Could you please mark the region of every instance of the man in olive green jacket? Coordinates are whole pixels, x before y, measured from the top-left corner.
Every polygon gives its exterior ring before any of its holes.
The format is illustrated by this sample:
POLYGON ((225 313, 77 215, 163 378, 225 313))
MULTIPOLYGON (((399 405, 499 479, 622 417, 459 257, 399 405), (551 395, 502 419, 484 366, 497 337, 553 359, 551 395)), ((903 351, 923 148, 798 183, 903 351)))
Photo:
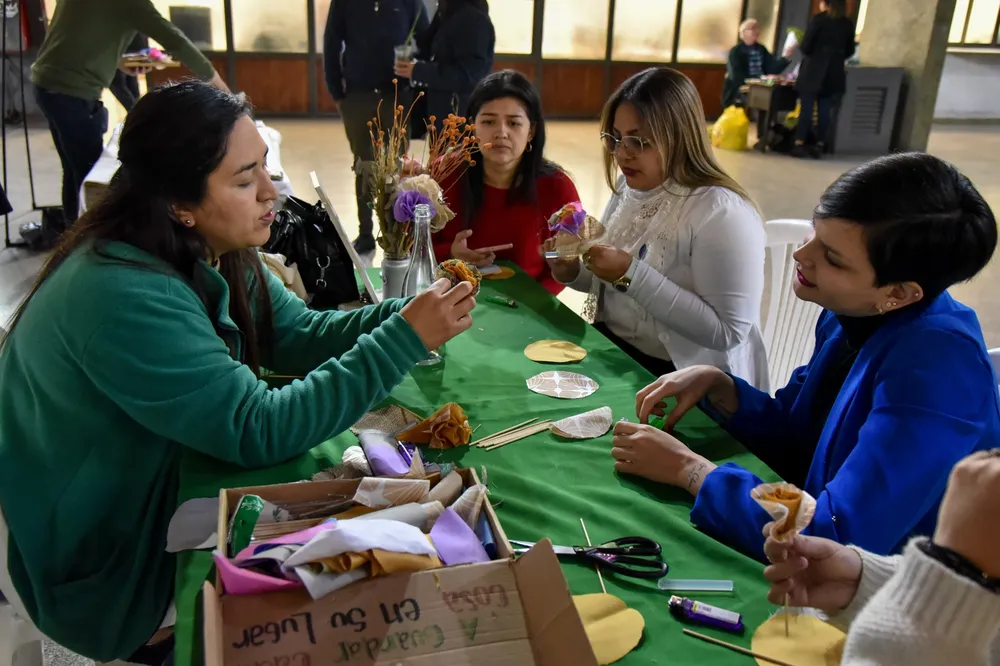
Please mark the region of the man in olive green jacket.
POLYGON ((221 78, 207 58, 174 26, 157 11, 150 0, 59 0, 45 38, 31 73, 38 105, 47 119, 63 170, 62 203, 66 225, 74 222, 79 214, 79 193, 84 180, 99 158, 103 148, 103 134, 107 130, 108 114, 100 100, 103 90, 111 85, 125 49, 139 32, 158 42, 197 76, 223 89, 227 89, 221 78))

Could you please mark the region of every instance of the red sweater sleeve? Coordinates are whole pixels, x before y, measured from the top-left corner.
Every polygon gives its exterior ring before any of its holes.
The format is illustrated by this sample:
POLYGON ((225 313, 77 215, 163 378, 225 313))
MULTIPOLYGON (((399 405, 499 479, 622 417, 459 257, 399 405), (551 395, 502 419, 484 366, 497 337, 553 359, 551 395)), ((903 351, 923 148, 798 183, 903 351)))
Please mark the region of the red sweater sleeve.
MULTIPOLYGON (((580 197, 573 182, 565 172, 559 170, 552 176, 540 180, 538 184, 538 197, 539 207, 542 214, 542 228, 540 232, 540 238, 549 238, 547 222, 551 215, 568 203, 579 201, 580 197)), ((547 262, 542 272, 537 279, 552 295, 557 295, 566 287, 554 279, 549 268, 547 262)))

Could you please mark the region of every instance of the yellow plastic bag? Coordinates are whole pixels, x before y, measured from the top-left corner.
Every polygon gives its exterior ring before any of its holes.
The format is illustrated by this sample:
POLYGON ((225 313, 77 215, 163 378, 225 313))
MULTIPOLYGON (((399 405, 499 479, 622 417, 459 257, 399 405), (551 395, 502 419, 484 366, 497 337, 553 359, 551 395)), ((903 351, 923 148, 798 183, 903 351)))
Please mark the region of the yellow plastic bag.
POLYGON ((794 110, 788 113, 783 122, 784 126, 789 129, 796 129, 801 111, 801 102, 797 101, 794 110))
POLYGON ((750 122, 744 110, 736 106, 730 106, 724 110, 722 114, 713 126, 711 136, 712 146, 730 150, 748 150, 748 137, 750 122))

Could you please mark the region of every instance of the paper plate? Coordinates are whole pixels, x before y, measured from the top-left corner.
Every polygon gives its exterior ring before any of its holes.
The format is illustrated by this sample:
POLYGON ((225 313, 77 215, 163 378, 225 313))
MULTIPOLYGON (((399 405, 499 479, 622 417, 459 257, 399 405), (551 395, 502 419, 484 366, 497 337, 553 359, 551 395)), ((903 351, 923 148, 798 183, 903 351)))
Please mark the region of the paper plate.
POLYGON ((612 411, 610 407, 602 407, 555 422, 549 427, 553 433, 562 437, 576 439, 586 439, 600 437, 610 430, 612 422, 612 411))
POLYGON ((635 648, 641 640, 645 624, 643 616, 637 611, 628 607, 621 599, 609 594, 574 595, 573 600, 584 626, 586 633, 599 664, 603 666, 620 660, 635 648))
MULTIPOLYGON (((753 634, 751 648, 754 652, 800 666, 835 666, 841 663, 846 634, 815 616, 795 613, 789 616, 789 636, 785 637, 785 622, 784 613, 778 613, 763 623, 753 634)), ((770 662, 757 659, 757 663, 763 666, 770 666, 770 662)))
POLYGON ((564 399, 572 399, 583 398, 591 395, 598 390, 599 386, 595 381, 583 375, 569 372, 551 371, 541 373, 525 381, 531 391, 541 394, 564 399))
POLYGON ((570 342, 557 340, 541 340, 528 345, 523 352, 532 361, 547 363, 568 363, 577 362, 586 357, 588 351, 570 342))
POLYGON ((483 274, 483 279, 492 280, 498 280, 509 279, 515 275, 515 271, 507 266, 501 266, 498 271, 488 274, 483 274))

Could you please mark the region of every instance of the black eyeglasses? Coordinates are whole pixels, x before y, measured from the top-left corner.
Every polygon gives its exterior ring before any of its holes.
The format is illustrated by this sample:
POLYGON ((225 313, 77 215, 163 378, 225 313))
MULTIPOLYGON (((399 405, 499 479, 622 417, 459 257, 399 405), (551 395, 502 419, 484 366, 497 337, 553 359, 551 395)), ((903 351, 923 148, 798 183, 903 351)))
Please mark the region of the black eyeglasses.
POLYGON ((604 146, 607 151, 612 154, 616 152, 620 145, 626 154, 634 157, 653 144, 651 140, 641 137, 632 135, 621 137, 617 137, 608 133, 601 133, 601 138, 604 146))

